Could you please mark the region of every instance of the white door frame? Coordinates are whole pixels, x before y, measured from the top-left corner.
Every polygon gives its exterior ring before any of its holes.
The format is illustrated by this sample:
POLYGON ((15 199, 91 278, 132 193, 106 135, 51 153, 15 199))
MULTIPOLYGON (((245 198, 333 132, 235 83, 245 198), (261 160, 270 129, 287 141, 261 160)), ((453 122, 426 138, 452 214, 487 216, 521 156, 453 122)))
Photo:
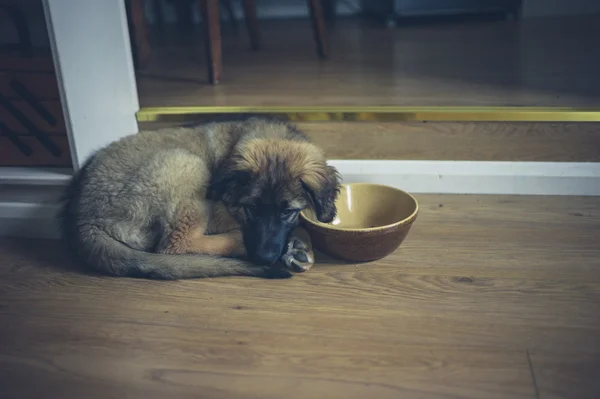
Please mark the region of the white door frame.
POLYGON ((138 127, 135 115, 139 108, 138 96, 129 35, 126 10, 124 0, 43 0, 44 9, 57 77, 73 164, 77 171, 94 151, 115 140, 138 131, 138 127))

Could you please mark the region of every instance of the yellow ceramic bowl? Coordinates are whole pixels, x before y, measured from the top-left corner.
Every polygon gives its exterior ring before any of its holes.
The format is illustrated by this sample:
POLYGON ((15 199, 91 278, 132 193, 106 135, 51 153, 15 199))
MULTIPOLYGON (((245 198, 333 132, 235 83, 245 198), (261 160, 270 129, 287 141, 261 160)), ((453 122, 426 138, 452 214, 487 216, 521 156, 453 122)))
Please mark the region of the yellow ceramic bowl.
POLYGON ((317 249, 333 257, 355 262, 362 262, 371 261, 383 258, 396 250, 404 240, 417 216, 418 212, 418 204, 415 198, 404 191, 391 187, 382 185, 365 183, 353 183, 343 185, 337 200, 337 216, 330 224, 322 223, 318 221, 312 209, 305 209, 300 215, 302 223, 309 235, 313 245, 317 249))

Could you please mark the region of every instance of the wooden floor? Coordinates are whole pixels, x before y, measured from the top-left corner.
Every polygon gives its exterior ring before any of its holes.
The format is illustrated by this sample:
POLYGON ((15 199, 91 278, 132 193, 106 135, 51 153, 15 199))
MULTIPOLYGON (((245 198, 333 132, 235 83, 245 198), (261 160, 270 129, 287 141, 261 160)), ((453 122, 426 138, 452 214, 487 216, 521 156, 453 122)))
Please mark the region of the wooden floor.
POLYGON ((596 41, 600 34, 600 17, 590 16, 507 21, 461 22, 410 25, 389 29, 380 25, 351 20, 340 20, 331 32, 331 58, 326 61, 319 60, 316 53, 309 19, 286 21, 261 21, 263 48, 260 52, 251 52, 247 33, 241 24, 238 36, 227 23, 223 27, 224 76, 220 86, 208 85, 202 37, 200 29, 190 34, 179 34, 172 29, 152 31, 154 54, 148 68, 138 72, 138 89, 142 106, 315 106, 373 105, 432 106, 598 106, 600 102, 600 76, 598 72, 600 57, 596 41))
POLYGON ((0 243, 0 385, 6 398, 345 398, 544 398, 600 398, 600 198, 465 196, 418 195, 423 210, 401 250, 385 259, 371 264, 340 264, 322 257, 314 270, 285 281, 232 278, 167 282, 108 278, 81 274, 61 256, 55 242, 8 240, 0 243))

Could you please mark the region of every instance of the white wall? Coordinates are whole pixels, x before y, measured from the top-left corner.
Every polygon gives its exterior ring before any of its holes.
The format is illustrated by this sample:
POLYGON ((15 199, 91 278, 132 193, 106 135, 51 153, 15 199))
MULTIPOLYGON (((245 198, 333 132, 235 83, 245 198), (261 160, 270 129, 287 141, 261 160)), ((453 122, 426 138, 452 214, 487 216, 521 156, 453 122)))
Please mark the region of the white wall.
POLYGON ((542 17, 562 15, 583 15, 596 13, 600 13, 600 0, 524 0, 523 11, 523 17, 542 17))
MULTIPOLYGON (((583 15, 593 13, 600 13, 600 0, 523 0, 523 17, 540 17, 564 15, 583 15)), ((407 10, 428 6, 443 9, 449 6, 459 8, 463 5, 469 6, 475 3, 473 0, 399 0, 397 3, 407 10)), ((481 1, 481 3, 493 3, 498 1, 481 1)))

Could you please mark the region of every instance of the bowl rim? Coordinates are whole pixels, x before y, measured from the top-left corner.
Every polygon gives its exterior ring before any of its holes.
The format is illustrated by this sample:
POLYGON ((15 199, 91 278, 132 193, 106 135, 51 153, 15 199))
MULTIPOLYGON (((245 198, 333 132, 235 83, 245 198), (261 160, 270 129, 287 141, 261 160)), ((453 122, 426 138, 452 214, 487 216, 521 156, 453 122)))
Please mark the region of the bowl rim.
POLYGON ((401 189, 392 186, 376 183, 359 182, 355 183, 345 183, 341 185, 342 187, 357 186, 366 186, 381 187, 398 191, 403 194, 408 196, 415 203, 415 209, 408 217, 392 223, 374 227, 362 228, 346 228, 336 227, 328 223, 324 223, 319 221, 314 221, 310 219, 304 214, 305 210, 300 211, 300 216, 302 220, 315 227, 332 232, 336 231, 355 232, 372 232, 384 230, 403 225, 414 222, 419 211, 419 203, 413 195, 401 189))

